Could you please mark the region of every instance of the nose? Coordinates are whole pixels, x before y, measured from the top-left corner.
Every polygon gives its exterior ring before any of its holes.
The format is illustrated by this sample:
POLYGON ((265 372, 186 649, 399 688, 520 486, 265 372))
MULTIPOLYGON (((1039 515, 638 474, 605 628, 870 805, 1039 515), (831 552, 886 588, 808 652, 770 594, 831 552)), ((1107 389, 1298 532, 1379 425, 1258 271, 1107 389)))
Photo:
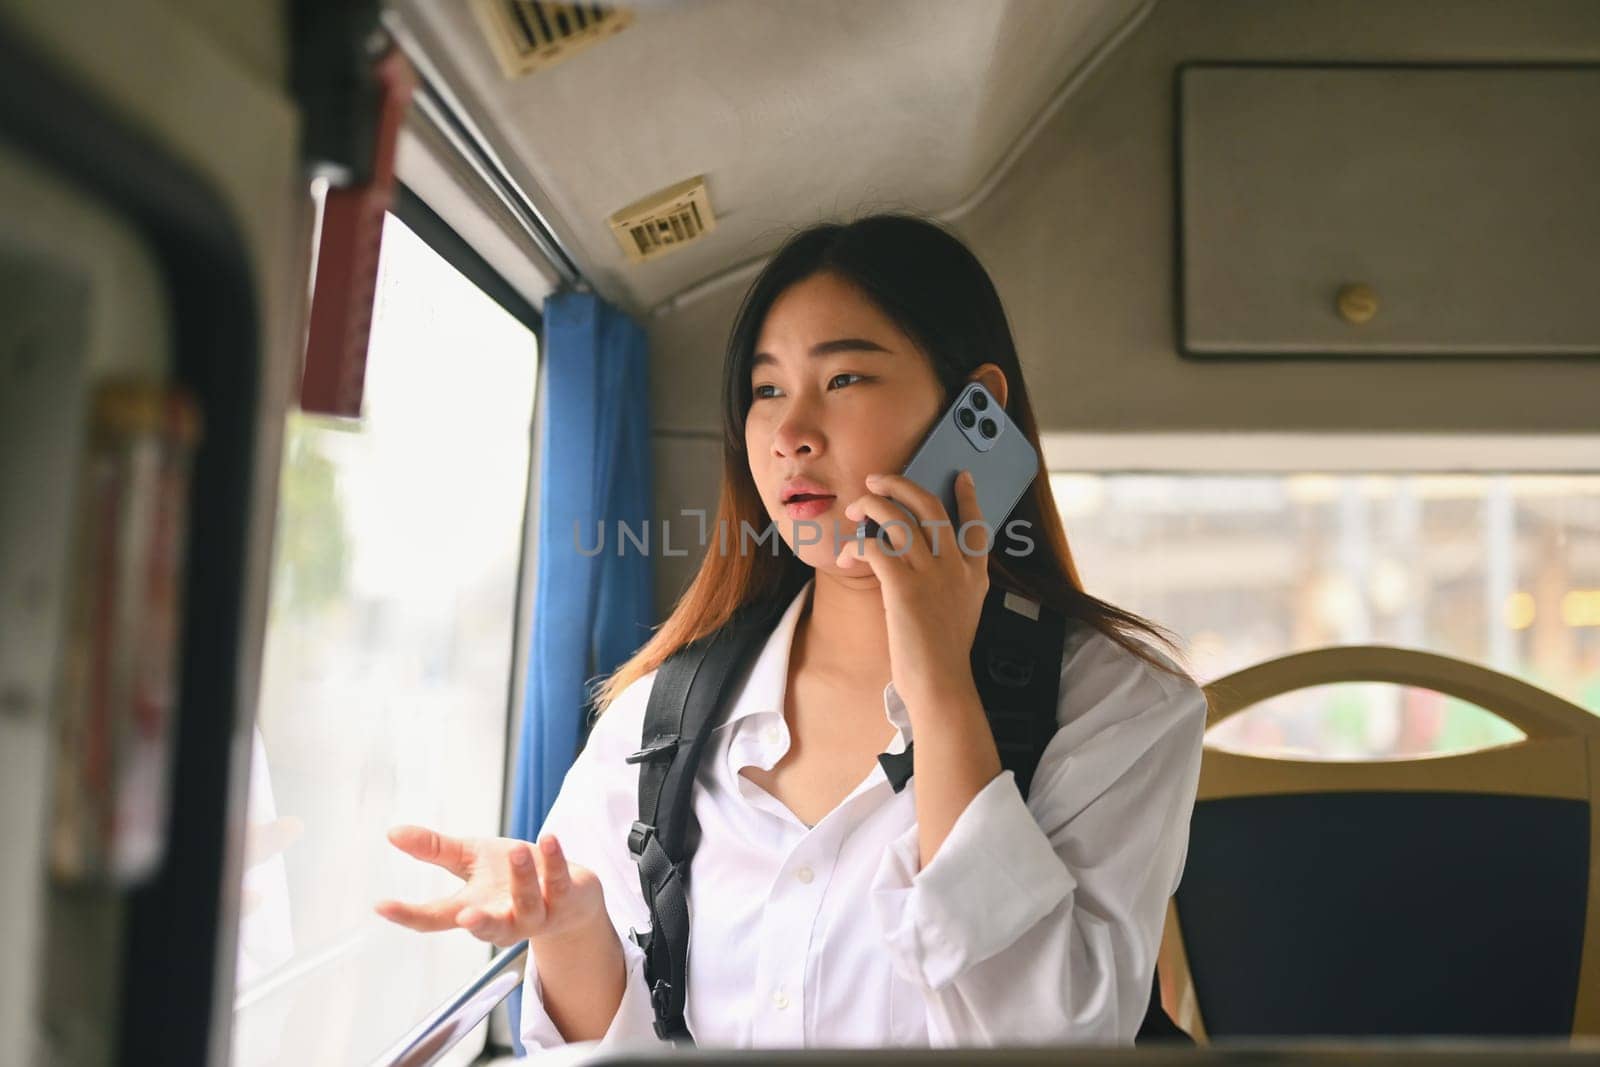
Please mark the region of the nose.
POLYGON ((774 454, 781 458, 800 456, 812 457, 822 452, 822 435, 817 425, 804 404, 794 404, 787 413, 773 435, 772 446, 774 454))

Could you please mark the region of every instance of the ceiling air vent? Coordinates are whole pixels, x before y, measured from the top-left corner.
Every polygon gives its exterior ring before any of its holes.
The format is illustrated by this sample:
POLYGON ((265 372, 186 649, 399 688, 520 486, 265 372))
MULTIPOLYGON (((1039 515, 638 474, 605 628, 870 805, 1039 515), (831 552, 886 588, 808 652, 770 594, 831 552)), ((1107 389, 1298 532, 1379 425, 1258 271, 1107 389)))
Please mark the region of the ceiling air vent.
POLYGON ((512 78, 528 74, 567 58, 627 27, 633 20, 633 12, 604 4, 540 2, 536 0, 473 0, 472 5, 506 76, 512 78))
POLYGON ((711 232, 716 224, 702 175, 657 192, 615 213, 608 221, 614 233, 631 261, 643 262, 668 253, 711 232))

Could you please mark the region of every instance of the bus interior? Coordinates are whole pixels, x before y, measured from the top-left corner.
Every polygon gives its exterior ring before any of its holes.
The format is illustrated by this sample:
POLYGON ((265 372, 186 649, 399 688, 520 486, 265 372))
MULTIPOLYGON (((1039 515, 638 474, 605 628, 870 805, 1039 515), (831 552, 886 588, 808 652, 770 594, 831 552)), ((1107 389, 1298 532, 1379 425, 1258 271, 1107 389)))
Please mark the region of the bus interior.
POLYGON ((580 690, 550 718, 552 676, 582 684, 616 667, 669 612, 697 570, 722 473, 721 363, 746 287, 790 233, 814 223, 896 211, 936 220, 974 250, 1002 295, 1039 420, 1042 460, 1087 591, 1171 628, 1211 704, 1186 868, 1160 945, 1158 998, 1193 1045, 971 1049, 669 1050, 673 1062, 1535 1063, 1600 1059, 1600 8, 1594 0, 462 0, 0 0, 0 821, 0 1065, 492 1064, 520 1057, 514 1010, 528 955, 454 932, 421 936, 375 916, 374 901, 448 893, 453 877, 400 855, 384 833, 405 822, 469 834, 530 836, 583 738, 580 690), (632 522, 656 552, 575 558, 580 523, 632 522))

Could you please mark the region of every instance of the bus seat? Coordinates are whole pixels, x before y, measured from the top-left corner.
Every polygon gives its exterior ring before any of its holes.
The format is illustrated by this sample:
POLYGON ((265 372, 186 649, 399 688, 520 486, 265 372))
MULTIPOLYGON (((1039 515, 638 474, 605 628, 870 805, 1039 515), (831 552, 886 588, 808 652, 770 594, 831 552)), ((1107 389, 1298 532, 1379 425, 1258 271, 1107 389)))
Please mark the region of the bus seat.
POLYGON ((1463 754, 1365 762, 1316 762, 1239 754, 1208 747, 1204 753, 1186 871, 1169 911, 1160 964, 1168 1010, 1197 1039, 1399 1036, 1526 1037, 1600 1033, 1600 717, 1543 690, 1483 667, 1431 653, 1361 645, 1294 654, 1240 671, 1208 686, 1210 727, 1263 700, 1312 686, 1351 682, 1383 682, 1432 690, 1482 706, 1522 730, 1525 740, 1463 754))

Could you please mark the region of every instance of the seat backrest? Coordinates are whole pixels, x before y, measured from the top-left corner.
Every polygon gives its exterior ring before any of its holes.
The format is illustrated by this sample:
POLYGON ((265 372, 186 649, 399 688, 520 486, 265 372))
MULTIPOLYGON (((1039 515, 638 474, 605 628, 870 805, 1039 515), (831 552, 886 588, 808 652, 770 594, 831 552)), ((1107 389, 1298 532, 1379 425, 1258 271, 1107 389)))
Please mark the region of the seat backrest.
POLYGON ((1169 1009, 1189 1032, 1209 1037, 1530 1036, 1600 1033, 1600 788, 1600 718, 1543 690, 1467 662, 1410 650, 1364 646, 1304 652, 1247 669, 1208 686, 1210 726, 1270 697, 1312 686, 1344 682, 1386 682, 1435 690, 1484 707, 1524 731, 1522 742, 1457 755, 1364 762, 1283 759, 1206 749, 1184 878, 1171 909, 1162 957, 1169 1009))

